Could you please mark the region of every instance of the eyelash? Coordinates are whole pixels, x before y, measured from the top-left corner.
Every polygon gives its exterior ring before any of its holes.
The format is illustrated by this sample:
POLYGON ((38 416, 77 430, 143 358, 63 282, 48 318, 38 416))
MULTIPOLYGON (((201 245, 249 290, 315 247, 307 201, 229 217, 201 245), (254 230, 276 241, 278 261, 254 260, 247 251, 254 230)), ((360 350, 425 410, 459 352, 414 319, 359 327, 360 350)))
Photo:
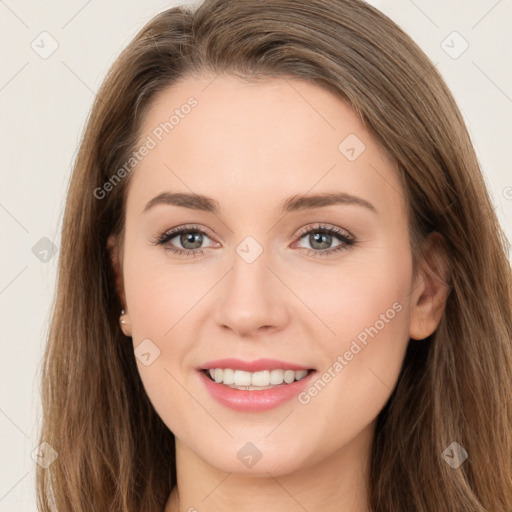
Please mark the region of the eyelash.
MULTIPOLYGON (((322 225, 311 228, 304 228, 297 234, 297 241, 301 240, 304 236, 313 233, 321 233, 335 236, 341 243, 334 248, 325 250, 317 250, 305 248, 308 256, 325 256, 340 252, 349 248, 356 244, 355 238, 346 231, 336 227, 322 225)), ((160 245, 170 252, 183 256, 190 256, 194 257, 205 253, 202 249, 191 250, 181 249, 168 244, 170 240, 183 233, 198 233, 211 238, 206 231, 197 226, 184 226, 172 229, 165 232, 158 236, 152 243, 154 245, 160 245)))

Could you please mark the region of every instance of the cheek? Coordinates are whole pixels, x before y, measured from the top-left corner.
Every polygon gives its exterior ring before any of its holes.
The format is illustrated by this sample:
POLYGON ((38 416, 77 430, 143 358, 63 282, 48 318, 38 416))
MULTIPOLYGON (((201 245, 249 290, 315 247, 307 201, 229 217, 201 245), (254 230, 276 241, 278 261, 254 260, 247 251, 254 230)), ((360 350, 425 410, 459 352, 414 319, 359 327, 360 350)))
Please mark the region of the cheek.
POLYGON ((128 243, 124 263, 124 276, 126 299, 131 322, 133 343, 137 355, 139 345, 146 344, 159 355, 148 367, 137 360, 137 365, 140 375, 148 394, 158 411, 163 410, 164 401, 177 405, 183 401, 190 400, 178 383, 183 380, 184 372, 190 372, 193 363, 190 359, 190 355, 198 339, 197 318, 204 303, 202 299, 215 284, 215 280, 212 276, 213 269, 205 265, 192 263, 176 264, 176 260, 170 261, 163 249, 152 247, 147 248, 140 244, 134 244, 130 247, 128 243), (167 390, 162 396, 162 386, 167 390))
POLYGON ((323 366, 317 380, 306 391, 301 402, 311 414, 329 424, 327 435, 338 436, 336 429, 343 423, 345 434, 355 433, 376 417, 390 396, 400 372, 408 341, 409 306, 408 297, 410 290, 412 262, 403 256, 408 247, 397 244, 396 248, 379 252, 379 258, 369 258, 364 264, 360 261, 339 274, 333 274, 323 289, 327 290, 312 308, 323 312, 322 320, 336 333, 318 339, 323 356, 323 366))
MULTIPOLYGON (((400 343, 407 331, 409 298, 412 275, 412 264, 406 238, 397 237, 394 244, 376 244, 372 247, 347 256, 337 267, 324 268, 317 272, 302 272, 301 279, 294 278, 291 274, 287 276, 288 282, 294 282, 294 289, 297 295, 304 298, 305 302, 327 329, 323 329, 317 319, 316 326, 322 329, 321 344, 322 350, 331 360, 350 348, 351 342, 356 339, 363 345, 373 339, 382 340, 379 345, 400 343)), ((315 319, 313 315, 308 314, 303 321, 303 325, 311 329, 315 319)))
POLYGON ((153 338, 163 343, 172 336, 173 331, 180 321, 200 298, 203 278, 201 269, 196 270, 180 265, 173 265, 167 262, 163 249, 152 247, 148 249, 137 246, 127 253, 124 270, 125 292, 132 325, 134 343, 144 338, 153 338))
POLYGON ((180 415, 172 414, 176 410, 186 411, 193 417, 202 417, 203 412, 184 390, 181 384, 184 380, 183 369, 190 347, 189 338, 185 332, 194 312, 193 306, 200 296, 197 284, 191 283, 190 277, 191 272, 184 272, 177 266, 172 267, 164 262, 156 260, 157 249, 153 248, 148 249, 134 246, 130 252, 126 251, 124 267, 125 290, 132 328, 132 335, 135 354, 146 352, 150 353, 150 363, 146 365, 142 363, 143 358, 136 357, 137 368, 148 397, 157 413, 172 431, 179 428, 183 421, 180 415), (143 351, 138 347, 148 347, 143 351))

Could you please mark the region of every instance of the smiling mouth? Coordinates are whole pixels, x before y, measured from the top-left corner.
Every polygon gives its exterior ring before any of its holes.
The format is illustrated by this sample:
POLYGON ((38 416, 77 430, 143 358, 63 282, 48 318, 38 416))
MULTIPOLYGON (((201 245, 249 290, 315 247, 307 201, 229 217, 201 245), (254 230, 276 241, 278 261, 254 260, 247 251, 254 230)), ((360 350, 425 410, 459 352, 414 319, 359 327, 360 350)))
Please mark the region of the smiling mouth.
POLYGON ((312 369, 306 370, 288 370, 278 369, 250 372, 236 369, 222 368, 213 368, 211 369, 203 369, 202 372, 212 381, 233 389, 248 390, 263 390, 275 388, 276 386, 288 385, 301 380, 316 370, 312 369))

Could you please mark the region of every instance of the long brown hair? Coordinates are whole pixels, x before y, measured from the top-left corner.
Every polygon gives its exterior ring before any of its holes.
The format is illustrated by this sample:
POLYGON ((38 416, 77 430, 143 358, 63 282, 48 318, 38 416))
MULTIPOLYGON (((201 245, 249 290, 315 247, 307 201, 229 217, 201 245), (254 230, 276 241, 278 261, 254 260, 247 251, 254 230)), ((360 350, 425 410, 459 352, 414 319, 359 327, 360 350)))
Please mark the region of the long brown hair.
POLYGON ((449 290, 445 311, 436 332, 424 341, 410 341, 397 386, 378 418, 371 458, 369 505, 374 512, 503 512, 512 510, 512 280, 506 239, 499 224, 461 114, 440 75, 418 46, 393 21, 360 0, 208 0, 195 7, 176 7, 159 14, 143 28, 115 62, 95 100, 71 177, 64 217, 57 289, 42 372, 43 417, 40 440, 54 447, 59 457, 47 469, 37 468, 38 507, 40 511, 79 512, 94 511, 161 512, 176 481, 174 437, 153 409, 139 378, 132 347, 120 331, 118 321, 121 306, 107 249, 108 236, 115 233, 122 240, 126 192, 130 173, 99 198, 97 191, 123 166, 136 146, 140 120, 157 93, 182 78, 196 74, 230 73, 250 79, 293 77, 315 82, 349 103, 396 165, 408 206, 413 260, 418 261, 422 241, 431 232, 441 233, 450 270, 449 290), (453 442, 460 443, 470 457, 455 470, 440 455, 453 442))

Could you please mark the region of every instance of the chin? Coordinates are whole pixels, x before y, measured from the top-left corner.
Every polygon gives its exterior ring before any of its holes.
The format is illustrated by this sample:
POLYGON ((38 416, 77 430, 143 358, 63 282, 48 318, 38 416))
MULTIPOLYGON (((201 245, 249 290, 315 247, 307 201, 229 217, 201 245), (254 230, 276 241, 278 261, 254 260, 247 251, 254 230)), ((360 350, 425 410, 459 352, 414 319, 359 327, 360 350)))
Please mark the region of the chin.
POLYGON ((207 445, 190 447, 198 457, 211 466, 222 472, 258 477, 268 477, 269 473, 273 476, 285 475, 297 471, 308 464, 308 456, 304 449, 304 443, 299 442, 295 439, 294 445, 290 446, 281 440, 273 440, 265 439, 265 435, 269 435, 267 430, 266 433, 257 438, 248 435, 243 438, 226 439, 221 443, 205 435, 204 439, 208 439, 207 445))

